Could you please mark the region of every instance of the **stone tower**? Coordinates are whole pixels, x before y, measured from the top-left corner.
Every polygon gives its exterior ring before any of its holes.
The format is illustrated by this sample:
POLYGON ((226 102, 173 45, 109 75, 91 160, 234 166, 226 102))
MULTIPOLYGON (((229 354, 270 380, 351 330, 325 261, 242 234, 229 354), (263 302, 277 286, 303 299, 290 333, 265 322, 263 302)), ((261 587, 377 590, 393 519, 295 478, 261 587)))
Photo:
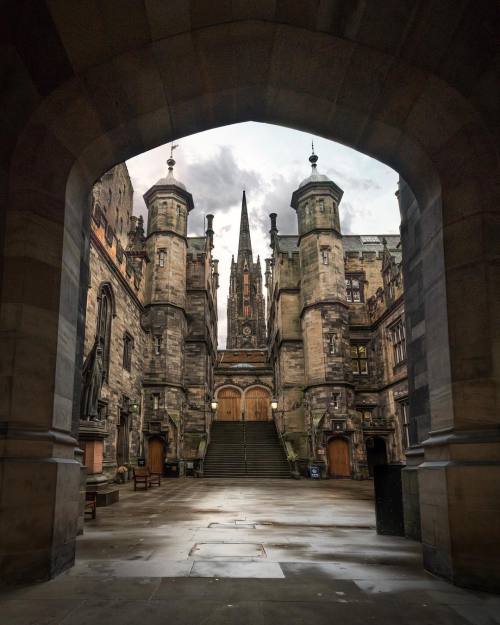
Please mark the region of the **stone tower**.
POLYGON ((338 414, 347 414, 353 400, 349 345, 348 305, 346 299, 343 246, 339 218, 339 204, 344 192, 326 176, 318 173, 317 168, 318 157, 313 152, 309 160, 312 167, 311 175, 300 183, 299 188, 292 194, 291 205, 296 211, 298 222, 298 242, 301 272, 301 324, 304 352, 305 386, 305 401, 310 417, 317 426, 334 401, 338 406, 338 414))
POLYGON ((169 172, 144 194, 144 199, 149 212, 146 251, 150 261, 147 267, 145 301, 145 312, 142 326, 148 334, 144 375, 144 409, 147 420, 158 422, 158 429, 168 437, 170 455, 180 457, 181 451, 179 447, 182 438, 181 427, 186 406, 184 383, 185 356, 184 346, 187 329, 186 320, 186 283, 187 227, 188 214, 194 205, 192 196, 173 175, 174 159, 170 158, 167 162, 169 172))
POLYGON ((228 331, 227 336, 227 349, 252 348, 266 348, 266 332, 265 307, 262 286, 262 274, 259 256, 254 264, 253 257, 245 191, 243 191, 240 225, 238 255, 236 263, 232 258, 227 312, 228 331))

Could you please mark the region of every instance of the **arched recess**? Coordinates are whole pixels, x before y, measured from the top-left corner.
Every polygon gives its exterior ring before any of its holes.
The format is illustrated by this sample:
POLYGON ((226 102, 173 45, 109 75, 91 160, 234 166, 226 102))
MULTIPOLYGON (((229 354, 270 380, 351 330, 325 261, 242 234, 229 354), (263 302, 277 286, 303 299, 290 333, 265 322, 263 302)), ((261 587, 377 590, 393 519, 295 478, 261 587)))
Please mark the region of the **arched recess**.
POLYGON ((240 421, 242 416, 241 396, 241 392, 238 388, 231 386, 226 386, 219 388, 216 395, 218 404, 216 419, 219 421, 240 421))
POLYGON ((327 451, 328 457, 328 473, 330 477, 339 478, 351 478, 351 456, 349 440, 345 437, 339 436, 331 437, 328 443, 327 451))
POLYGON ((257 385, 246 388, 243 399, 243 413, 245 421, 269 421, 272 417, 270 404, 271 400, 271 393, 266 387, 257 385))
POLYGON ((45 490, 48 515, 38 535, 21 532, 37 514, 36 499, 26 491, 22 510, 15 502, 20 459, 3 458, 2 502, 12 557, 7 557, 1 575, 13 580, 19 572, 48 577, 72 565, 78 513, 79 463, 74 460, 88 267, 89 193, 93 182, 113 165, 170 140, 213 127, 249 120, 275 123, 315 133, 351 146, 396 168, 415 193, 416 202, 404 208, 402 228, 403 254, 409 323, 414 332, 409 332, 410 416, 424 414, 429 421, 418 427, 428 458, 418 477, 423 499, 424 563, 434 572, 485 588, 500 588, 500 577, 490 531, 464 537, 459 519, 466 514, 469 528, 498 528, 495 491, 499 437, 498 311, 500 307, 498 237, 500 181, 497 124, 495 47, 491 43, 489 3, 449 3, 438 12, 423 6, 416 11, 401 10, 397 3, 342 3, 341 14, 325 11, 325 3, 277 3, 261 1, 238 9, 230 2, 210 16, 199 14, 198 3, 184 3, 182 23, 173 24, 168 13, 155 13, 156 3, 137 3, 133 20, 108 20, 104 12, 87 11, 84 2, 37 3, 44 17, 19 28, 26 4, 12 3, 11 31, 24 35, 7 40, 5 60, 8 84, 4 101, 9 113, 1 116, 2 142, 0 187, 2 240, 1 331, 5 337, 3 434, 15 448, 29 440, 34 457, 21 460, 31 463, 33 493, 45 490), (460 467, 449 462, 456 444, 477 478, 463 481, 460 467), (73 497, 58 496, 61 483, 73 497), (435 482, 442 484, 441 497, 435 498, 435 482), (482 483, 480 506, 474 483, 482 483), (46 27, 42 37, 36 29, 42 22, 46 27), (55 442, 48 452, 44 438, 55 442))

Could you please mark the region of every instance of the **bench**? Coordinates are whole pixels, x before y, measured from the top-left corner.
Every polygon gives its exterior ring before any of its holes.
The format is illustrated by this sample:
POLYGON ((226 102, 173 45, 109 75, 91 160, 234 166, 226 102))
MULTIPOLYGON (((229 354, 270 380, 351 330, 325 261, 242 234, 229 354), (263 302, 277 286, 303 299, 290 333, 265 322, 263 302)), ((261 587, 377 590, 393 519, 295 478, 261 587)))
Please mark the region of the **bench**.
POLYGON ((152 486, 161 486, 161 474, 156 472, 150 472, 148 468, 134 468, 134 491, 137 490, 137 486, 143 486, 145 490, 152 486))
POLYGON ((86 492, 85 501, 84 515, 86 514, 90 514, 92 519, 96 519, 97 498, 96 493, 90 492, 86 492))

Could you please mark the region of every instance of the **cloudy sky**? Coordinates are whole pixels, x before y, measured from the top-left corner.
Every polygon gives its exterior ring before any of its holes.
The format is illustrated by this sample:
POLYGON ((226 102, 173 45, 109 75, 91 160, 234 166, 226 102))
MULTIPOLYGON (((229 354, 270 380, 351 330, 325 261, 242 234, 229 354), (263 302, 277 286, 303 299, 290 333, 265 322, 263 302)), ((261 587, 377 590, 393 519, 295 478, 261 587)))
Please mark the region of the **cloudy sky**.
MULTIPOLYGON (((219 348, 225 347, 226 331, 226 306, 231 255, 237 252, 242 190, 246 190, 254 255, 260 254, 261 261, 270 255, 269 240, 269 213, 276 212, 278 216, 278 229, 283 235, 296 233, 296 213, 290 206, 290 197, 301 181, 310 174, 309 158, 312 139, 319 158, 317 171, 327 175, 344 190, 340 211, 342 231, 346 234, 390 234, 399 232, 399 212, 395 194, 398 177, 396 172, 379 162, 342 145, 301 132, 277 126, 250 122, 225 127, 189 136, 174 142, 180 146, 173 152, 176 162, 175 175, 193 195, 195 206, 189 217, 188 235, 202 235, 204 228, 204 215, 214 213, 214 254, 220 261, 220 288, 218 292, 219 326, 219 348)), ((142 195, 167 171, 166 161, 170 153, 170 145, 165 145, 126 161, 134 188, 134 212, 148 218, 142 195)))

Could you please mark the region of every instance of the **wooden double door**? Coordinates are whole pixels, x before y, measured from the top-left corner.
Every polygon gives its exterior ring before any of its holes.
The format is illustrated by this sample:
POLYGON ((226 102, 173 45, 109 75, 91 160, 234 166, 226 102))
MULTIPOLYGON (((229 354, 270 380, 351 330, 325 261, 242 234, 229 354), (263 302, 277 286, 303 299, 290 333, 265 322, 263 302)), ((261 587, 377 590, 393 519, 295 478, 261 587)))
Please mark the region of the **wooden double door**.
POLYGON ((249 389, 244 395, 237 389, 232 387, 227 387, 220 390, 217 397, 218 401, 217 416, 217 420, 222 421, 266 421, 269 419, 270 407, 270 392, 263 388, 257 387, 249 389))
POLYGON ((332 477, 351 477, 351 468, 349 447, 349 443, 345 438, 337 437, 330 440, 328 444, 328 463, 329 475, 332 477))
POLYGON ((159 438, 150 438, 148 444, 148 469, 152 472, 163 474, 164 469, 165 453, 165 449, 164 442, 159 438))

